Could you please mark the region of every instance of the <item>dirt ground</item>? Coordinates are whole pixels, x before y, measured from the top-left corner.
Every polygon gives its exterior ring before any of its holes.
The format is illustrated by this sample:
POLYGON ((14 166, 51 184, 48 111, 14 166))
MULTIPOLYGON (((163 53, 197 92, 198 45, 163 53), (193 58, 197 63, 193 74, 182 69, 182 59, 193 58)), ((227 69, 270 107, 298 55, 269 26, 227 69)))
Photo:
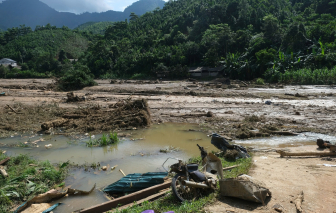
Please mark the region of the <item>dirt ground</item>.
MULTIPOLYGON (((336 185, 336 178, 334 178, 336 167, 327 167, 322 164, 327 164, 336 165, 336 158, 331 158, 331 161, 322 160, 321 158, 302 157, 280 158, 278 153, 273 152, 263 153, 259 152, 254 155, 254 166, 249 175, 265 183, 272 193, 272 197, 268 198, 265 206, 258 204, 233 198, 222 198, 213 205, 205 208, 205 212, 220 213, 233 212, 237 213, 254 212, 266 213, 271 212, 278 212, 272 207, 279 206, 283 211, 281 212, 296 213, 295 205, 290 202, 295 200, 302 190, 304 194, 304 200, 302 204, 303 212, 308 213, 332 213, 336 212, 336 190, 334 186, 336 185)), ((304 147, 289 148, 293 152, 317 152, 316 146, 306 146, 304 147)))
POLYGON ((75 102, 67 102, 67 92, 53 92, 52 79, 0 79, 0 93, 5 92, 7 96, 0 96, 0 109, 2 116, 0 114, 0 136, 6 136, 8 132, 36 131, 40 130, 40 125, 44 122, 59 118, 66 112, 73 113, 71 111, 98 107, 105 111, 118 102, 129 99, 147 99, 153 123, 172 122, 197 123, 209 131, 224 134, 234 139, 238 137, 242 139, 257 136, 266 136, 274 134, 278 131, 288 131, 297 132, 310 131, 335 135, 336 124, 334 121, 336 117, 336 89, 331 86, 284 86, 280 85, 262 86, 248 85, 244 82, 233 82, 229 85, 217 82, 165 81, 114 81, 112 85, 109 80, 98 80, 98 86, 85 88, 79 91, 75 91, 75 95, 85 101, 75 102), (22 115, 18 117, 7 105, 11 105, 14 110, 31 115, 32 109, 40 109, 35 115, 33 120, 22 115), (24 120, 25 128, 17 128, 13 124, 10 129, 6 123, 20 122, 24 120), (213 116, 206 116, 210 110, 213 116), (270 105, 265 104, 266 101, 272 101, 270 105), (26 113, 29 107, 30 112, 26 113))
MULTIPOLYGON (((63 118, 67 115, 98 108, 111 117, 108 113, 118 103, 128 100, 147 99, 152 123, 174 122, 191 123, 197 123, 208 133, 216 132, 233 139, 260 136, 266 137, 284 132, 287 134, 308 131, 336 135, 336 91, 334 86, 292 86, 274 85, 258 86, 238 81, 233 81, 229 84, 225 81, 200 82, 188 81, 121 81, 97 80, 98 86, 90 87, 74 92, 80 102, 67 102, 67 92, 53 91, 53 79, 28 79, 24 80, 6 79, 0 79, 0 93, 5 92, 6 96, 0 96, 0 137, 7 137, 14 134, 31 133, 41 131, 41 124, 63 118), (264 104, 269 100, 271 104, 264 104)), ((273 194, 272 198, 263 206, 231 198, 224 198, 212 206, 206 208, 206 212, 275 212, 272 207, 276 204, 283 206, 283 212, 296 212, 294 204, 290 203, 303 190, 305 199, 303 203, 304 212, 334 213, 336 209, 336 178, 332 178, 336 168, 323 166, 323 163, 336 164, 336 162, 323 161, 319 158, 279 158, 279 154, 272 152, 267 153, 257 153, 254 158, 255 164, 250 175, 264 182, 270 189, 273 194)), ((98 128, 82 128, 78 130, 81 134, 87 131, 99 131, 98 128)), ((311 150, 317 148, 308 146, 303 148, 311 150)), ((104 131, 108 130, 109 126, 104 126, 104 131)))

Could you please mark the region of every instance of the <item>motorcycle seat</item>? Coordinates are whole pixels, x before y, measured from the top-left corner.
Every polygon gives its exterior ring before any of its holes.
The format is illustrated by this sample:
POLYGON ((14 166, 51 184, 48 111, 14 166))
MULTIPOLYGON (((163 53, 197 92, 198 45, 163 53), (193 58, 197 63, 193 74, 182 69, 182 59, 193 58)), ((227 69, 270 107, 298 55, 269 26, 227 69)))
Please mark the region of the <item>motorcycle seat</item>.
POLYGON ((198 170, 198 164, 188 164, 187 167, 189 172, 196 171, 198 170))

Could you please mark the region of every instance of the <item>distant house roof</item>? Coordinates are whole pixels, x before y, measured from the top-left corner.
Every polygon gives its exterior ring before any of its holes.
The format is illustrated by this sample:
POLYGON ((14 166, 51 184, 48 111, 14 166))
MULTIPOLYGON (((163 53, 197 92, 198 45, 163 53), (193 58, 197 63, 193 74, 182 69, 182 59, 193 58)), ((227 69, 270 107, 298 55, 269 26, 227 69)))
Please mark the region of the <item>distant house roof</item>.
POLYGON ((11 63, 15 63, 17 62, 13 60, 8 58, 4 58, 0 60, 0 63, 6 63, 4 62, 11 63))

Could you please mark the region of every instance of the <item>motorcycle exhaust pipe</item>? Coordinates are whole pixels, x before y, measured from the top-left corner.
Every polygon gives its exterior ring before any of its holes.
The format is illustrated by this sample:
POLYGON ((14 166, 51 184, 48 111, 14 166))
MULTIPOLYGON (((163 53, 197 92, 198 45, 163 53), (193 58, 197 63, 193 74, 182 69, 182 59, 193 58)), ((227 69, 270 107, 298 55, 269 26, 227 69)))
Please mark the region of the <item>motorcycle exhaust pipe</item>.
POLYGON ((197 182, 183 180, 182 183, 182 184, 186 186, 198 188, 202 188, 205 189, 210 188, 208 185, 200 183, 195 183, 197 182))

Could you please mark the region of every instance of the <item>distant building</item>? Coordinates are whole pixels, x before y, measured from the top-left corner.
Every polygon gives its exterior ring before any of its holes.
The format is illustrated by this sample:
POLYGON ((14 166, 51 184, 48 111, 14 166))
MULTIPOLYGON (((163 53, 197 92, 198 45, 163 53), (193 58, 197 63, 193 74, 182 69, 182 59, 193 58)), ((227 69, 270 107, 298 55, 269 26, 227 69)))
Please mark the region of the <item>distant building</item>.
POLYGON ((220 66, 220 67, 213 68, 205 67, 199 67, 189 68, 189 73, 191 77, 216 77, 223 72, 224 68, 224 66, 220 66))
POLYGON ((17 66, 17 62, 11 59, 5 58, 4 58, 0 60, 0 65, 6 66, 10 66, 11 64, 12 67, 16 67, 17 66))

